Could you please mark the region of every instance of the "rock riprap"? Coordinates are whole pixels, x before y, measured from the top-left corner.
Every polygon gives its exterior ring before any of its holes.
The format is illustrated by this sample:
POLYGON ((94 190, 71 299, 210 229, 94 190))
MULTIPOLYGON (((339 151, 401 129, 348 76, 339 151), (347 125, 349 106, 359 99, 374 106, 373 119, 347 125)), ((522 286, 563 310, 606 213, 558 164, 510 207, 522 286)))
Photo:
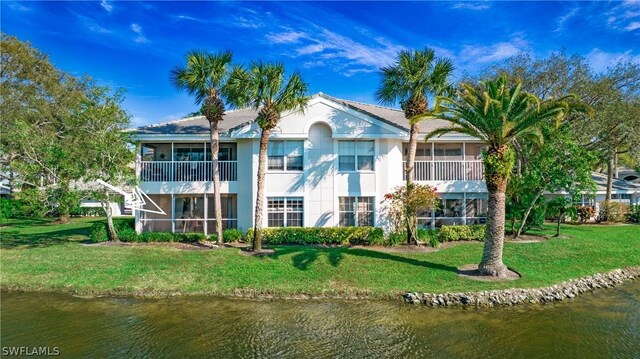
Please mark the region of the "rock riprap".
POLYGON ((442 293, 438 294, 410 292, 403 295, 405 302, 412 304, 421 304, 432 307, 469 306, 483 307, 506 306, 529 303, 548 303, 573 298, 580 294, 598 289, 611 288, 633 279, 640 277, 640 267, 629 267, 622 269, 618 269, 602 274, 598 274, 564 282, 560 284, 542 288, 497 290, 474 292, 442 293))

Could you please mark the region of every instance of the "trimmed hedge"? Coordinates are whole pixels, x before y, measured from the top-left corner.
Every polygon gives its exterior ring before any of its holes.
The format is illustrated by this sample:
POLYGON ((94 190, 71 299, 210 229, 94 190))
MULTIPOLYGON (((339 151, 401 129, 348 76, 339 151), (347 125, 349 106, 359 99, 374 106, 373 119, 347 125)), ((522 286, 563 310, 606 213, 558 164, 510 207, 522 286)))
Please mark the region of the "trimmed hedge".
POLYGON ((486 229, 486 225, 463 225, 447 226, 445 225, 440 228, 438 232, 437 238, 439 242, 459 241, 461 240, 466 241, 475 240, 480 241, 484 241, 486 229))
MULTIPOLYGON (((262 230, 263 236, 263 243, 272 245, 287 244, 296 244, 301 245, 316 244, 339 245, 385 245, 384 231, 380 228, 374 227, 284 227, 282 228, 266 228, 262 230)), ((250 243, 253 239, 253 229, 249 229, 247 233, 247 239, 250 243)))
MULTIPOLYGON (((133 219, 125 218, 121 219, 114 219, 114 226, 120 240, 124 242, 189 242, 189 243, 201 241, 207 239, 203 233, 182 233, 160 232, 146 232, 139 234, 135 232, 133 219)), ((108 240, 107 231, 107 226, 106 221, 94 223, 90 230, 90 240, 93 242, 104 242, 108 240)), ((213 240, 215 241, 215 235, 212 235, 213 240)))

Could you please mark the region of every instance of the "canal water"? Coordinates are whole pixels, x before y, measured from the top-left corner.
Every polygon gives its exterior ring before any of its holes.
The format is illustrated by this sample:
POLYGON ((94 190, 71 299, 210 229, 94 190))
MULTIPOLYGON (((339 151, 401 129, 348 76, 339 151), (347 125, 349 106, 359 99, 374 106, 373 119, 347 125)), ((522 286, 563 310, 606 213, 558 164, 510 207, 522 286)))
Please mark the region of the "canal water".
POLYGON ((569 301, 557 304, 477 309, 448 309, 413 306, 399 302, 353 301, 271 301, 237 300, 201 297, 184 297, 156 299, 106 298, 82 298, 60 294, 18 293, 1 293, 1 338, 3 351, 10 347, 42 347, 57 348, 61 357, 166 358, 192 357, 289 358, 360 358, 364 357, 383 358, 478 358, 483 357, 518 358, 640 358, 640 281, 633 281, 617 288, 588 293, 569 301))

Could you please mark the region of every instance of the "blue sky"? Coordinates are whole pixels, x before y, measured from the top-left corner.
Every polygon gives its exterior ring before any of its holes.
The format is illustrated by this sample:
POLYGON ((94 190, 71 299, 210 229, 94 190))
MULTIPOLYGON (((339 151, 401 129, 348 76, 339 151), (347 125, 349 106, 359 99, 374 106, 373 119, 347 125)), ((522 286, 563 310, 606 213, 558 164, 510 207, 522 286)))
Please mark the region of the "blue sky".
POLYGON ((438 56, 447 56, 455 62, 457 77, 465 71, 471 73, 523 51, 540 57, 559 51, 586 56, 598 72, 622 59, 640 62, 640 1, 604 2, 232 2, 123 2, 102 0, 93 2, 0 2, 2 31, 29 42, 48 55, 57 67, 76 75, 87 74, 112 87, 123 87, 128 91, 124 106, 132 116, 132 124, 136 126, 179 118, 195 110, 193 99, 171 87, 169 80, 169 70, 183 61, 184 54, 190 49, 233 50, 235 62, 245 63, 258 59, 283 62, 289 70, 300 69, 313 94, 320 91, 338 97, 375 104, 374 93, 379 81, 378 68, 392 62, 396 53, 402 49, 432 47, 438 56))

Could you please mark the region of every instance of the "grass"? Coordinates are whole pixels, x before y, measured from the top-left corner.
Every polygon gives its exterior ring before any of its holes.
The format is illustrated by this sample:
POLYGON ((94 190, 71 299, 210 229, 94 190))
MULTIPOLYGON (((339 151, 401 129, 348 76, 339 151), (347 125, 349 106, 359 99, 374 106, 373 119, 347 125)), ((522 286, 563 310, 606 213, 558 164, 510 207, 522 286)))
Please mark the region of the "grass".
MULTIPOLYGON (((618 268, 640 265, 640 227, 636 225, 605 226, 599 225, 562 225, 562 235, 566 238, 555 238, 539 243, 505 243, 504 261, 511 268, 522 274, 522 278, 514 282, 478 282, 458 277, 455 269, 461 265, 480 262, 482 243, 467 243, 431 253, 384 253, 365 249, 347 248, 318 248, 294 246, 277 246, 274 254, 262 257, 244 256, 236 249, 190 251, 167 247, 147 246, 84 246, 79 243, 87 239, 89 227, 96 219, 74 219, 70 224, 52 225, 48 221, 12 220, 9 225, 1 228, 0 255, 1 270, 0 285, 3 289, 33 291, 62 291, 85 294, 146 295, 155 296, 177 294, 207 295, 268 294, 278 297, 294 296, 300 294, 334 296, 362 295, 372 298, 391 298, 407 291, 432 292, 473 291, 519 287, 539 287, 618 268)), ((542 234, 552 235, 555 227, 549 226, 542 234)))

